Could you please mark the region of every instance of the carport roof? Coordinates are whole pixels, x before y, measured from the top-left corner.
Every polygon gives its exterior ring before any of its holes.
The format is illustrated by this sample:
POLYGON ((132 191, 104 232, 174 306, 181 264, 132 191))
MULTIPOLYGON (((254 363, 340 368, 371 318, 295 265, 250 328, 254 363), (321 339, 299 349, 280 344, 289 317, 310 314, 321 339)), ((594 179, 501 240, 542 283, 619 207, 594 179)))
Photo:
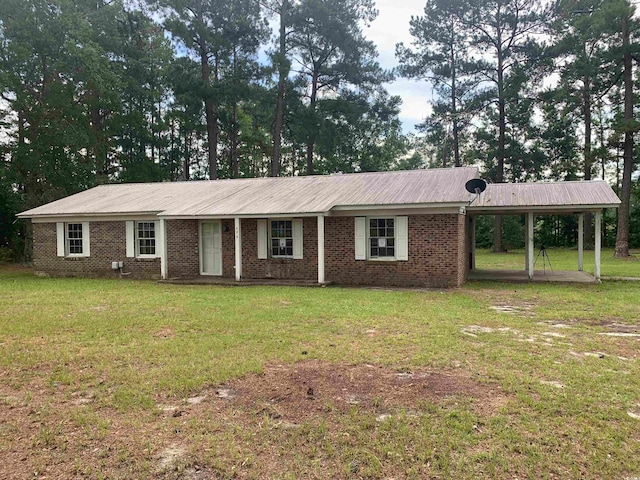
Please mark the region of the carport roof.
POLYGON ((488 184, 487 189, 470 203, 468 210, 474 213, 497 213, 501 212, 518 213, 534 211, 546 212, 579 211, 597 210, 604 208, 617 208, 620 203, 619 198, 607 183, 603 181, 573 181, 567 182, 511 183, 488 184))

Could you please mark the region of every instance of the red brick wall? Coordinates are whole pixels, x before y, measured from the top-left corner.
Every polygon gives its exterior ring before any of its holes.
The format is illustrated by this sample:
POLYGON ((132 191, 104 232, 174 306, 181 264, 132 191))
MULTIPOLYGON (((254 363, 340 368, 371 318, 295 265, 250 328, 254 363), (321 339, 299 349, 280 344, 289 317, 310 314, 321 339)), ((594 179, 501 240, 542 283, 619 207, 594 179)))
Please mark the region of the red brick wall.
POLYGON ((120 273, 111 268, 111 261, 124 261, 123 272, 130 272, 129 278, 160 278, 160 259, 142 259, 126 258, 126 229, 124 221, 105 221, 101 222, 90 222, 90 257, 57 257, 57 240, 56 223, 33 223, 34 237, 33 259, 35 271, 57 276, 110 277, 119 277, 120 273))
MULTIPOLYGON (((258 259, 257 246, 257 219, 242 219, 243 278, 252 279, 269 278, 298 279, 313 280, 317 279, 317 219, 313 217, 303 218, 303 259, 258 259)), ((226 247, 223 243, 223 252, 226 247)))
POLYGON ((182 277, 198 277, 200 272, 199 261, 199 224, 197 220, 166 220, 167 238, 167 246, 168 274, 169 278, 182 277))
MULTIPOLYGON (((453 214, 449 215, 409 215, 409 261, 355 261, 354 217, 326 217, 325 222, 325 264, 326 280, 345 285, 412 286, 421 287, 448 287, 463 284, 469 265, 468 256, 469 246, 466 216, 453 214)), ((34 270, 61 276, 120 276, 110 268, 112 261, 125 261, 124 272, 131 272, 132 278, 160 278, 160 259, 138 259, 126 258, 125 221, 113 222, 90 222, 91 256, 86 258, 65 258, 56 256, 56 223, 34 224, 34 270)), ((317 280, 317 221, 315 216, 303 219, 303 259, 257 259, 257 219, 242 219, 243 265, 243 277, 248 279, 271 278, 317 280)), ((167 220, 168 273, 170 278, 199 276, 199 222, 195 220, 167 220)), ((235 277, 235 245, 233 220, 222 220, 222 252, 223 276, 229 278, 235 277)))
POLYGON ((468 230, 468 217, 464 215, 458 215, 458 241, 459 251, 458 286, 462 284, 465 281, 469 266, 469 260, 468 249, 469 243, 468 230))
POLYGON ((399 286, 408 287, 448 287, 460 285, 464 278, 464 270, 461 266, 463 261, 464 247, 464 235, 464 217, 457 214, 411 215, 408 219, 408 261, 381 261, 355 260, 355 230, 353 217, 326 217, 325 230, 326 279, 338 284, 349 285, 399 286))
MULTIPOLYGON (((222 220, 222 265, 223 277, 230 278, 235 278, 235 222, 231 219, 226 220, 222 220)), ((245 232, 242 230, 243 240, 245 232)))

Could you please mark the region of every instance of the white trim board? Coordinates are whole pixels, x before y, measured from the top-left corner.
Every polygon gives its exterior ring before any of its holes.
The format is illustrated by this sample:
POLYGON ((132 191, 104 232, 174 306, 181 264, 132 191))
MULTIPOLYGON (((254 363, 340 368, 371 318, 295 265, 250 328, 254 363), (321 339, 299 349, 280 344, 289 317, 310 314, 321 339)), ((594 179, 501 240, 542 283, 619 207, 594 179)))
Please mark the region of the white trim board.
POLYGON ((31 219, 32 223, 55 223, 59 222, 68 223, 97 222, 114 221, 157 221, 158 217, 148 213, 138 215, 116 216, 62 216, 32 217, 31 219))

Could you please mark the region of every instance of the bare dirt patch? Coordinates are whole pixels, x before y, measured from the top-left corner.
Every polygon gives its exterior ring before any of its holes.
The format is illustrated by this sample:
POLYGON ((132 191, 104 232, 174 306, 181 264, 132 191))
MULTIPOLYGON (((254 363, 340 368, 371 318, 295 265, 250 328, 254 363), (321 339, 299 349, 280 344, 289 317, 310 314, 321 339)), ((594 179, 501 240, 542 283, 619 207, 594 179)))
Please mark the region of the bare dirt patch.
POLYGON ((425 401, 436 402, 448 397, 467 397, 480 409, 501 404, 505 398, 499 386, 483 384, 472 378, 470 374, 457 370, 449 372, 436 372, 425 370, 400 372, 373 365, 338 365, 317 361, 306 361, 291 365, 272 364, 266 367, 261 375, 251 375, 227 383, 224 387, 234 392, 233 401, 226 400, 232 407, 240 407, 252 411, 264 411, 269 417, 295 422, 302 422, 326 417, 329 413, 334 414, 344 413, 356 404, 358 408, 377 412, 390 412, 400 409, 413 409, 425 401))
MULTIPOLYGON (((374 365, 347 365, 311 360, 291 365, 269 364, 261 374, 252 374, 181 397, 158 393, 152 409, 116 409, 111 406, 109 382, 79 391, 68 385, 46 387, 47 375, 37 376, 15 388, 0 383, 0 444, 3 460, 0 464, 0 478, 96 478, 101 475, 107 478, 161 478, 166 480, 198 478, 275 478, 294 470, 299 462, 319 455, 319 438, 325 438, 328 445, 339 445, 334 452, 328 447, 323 447, 323 463, 313 466, 319 478, 343 478, 344 462, 352 461, 341 453, 341 448, 351 449, 360 468, 377 463, 365 456, 358 445, 373 436, 382 442, 387 438, 385 432, 404 416, 417 429, 428 408, 469 409, 480 419, 494 415, 507 398, 498 385, 480 382, 462 369, 435 371, 424 369, 399 371, 374 365)), ((404 460, 391 461, 381 477, 393 477, 403 470, 404 460)))
POLYGON ((169 327, 166 327, 154 333, 154 336, 158 338, 171 338, 175 337, 175 333, 173 329, 169 327))

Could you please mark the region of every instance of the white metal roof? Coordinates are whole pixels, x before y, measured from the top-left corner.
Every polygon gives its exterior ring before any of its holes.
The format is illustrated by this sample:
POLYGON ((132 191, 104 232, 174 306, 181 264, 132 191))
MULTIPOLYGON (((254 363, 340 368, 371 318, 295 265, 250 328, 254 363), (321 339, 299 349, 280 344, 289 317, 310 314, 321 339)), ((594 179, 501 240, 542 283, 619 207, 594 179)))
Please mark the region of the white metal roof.
POLYGON ((464 186, 469 179, 478 177, 478 170, 474 167, 316 176, 283 177, 161 183, 115 184, 102 185, 33 209, 20 213, 19 217, 31 217, 93 215, 160 214, 164 216, 215 216, 325 213, 337 206, 402 205, 421 205, 464 204, 468 202, 469 195, 464 186))
POLYGON ((616 207, 620 204, 620 200, 608 184, 603 181, 575 181, 571 182, 508 183, 488 184, 486 189, 478 198, 474 199, 468 209, 472 211, 526 210, 547 208, 551 210, 566 209, 593 208, 616 207))

